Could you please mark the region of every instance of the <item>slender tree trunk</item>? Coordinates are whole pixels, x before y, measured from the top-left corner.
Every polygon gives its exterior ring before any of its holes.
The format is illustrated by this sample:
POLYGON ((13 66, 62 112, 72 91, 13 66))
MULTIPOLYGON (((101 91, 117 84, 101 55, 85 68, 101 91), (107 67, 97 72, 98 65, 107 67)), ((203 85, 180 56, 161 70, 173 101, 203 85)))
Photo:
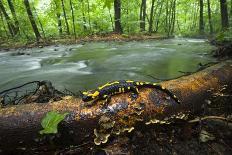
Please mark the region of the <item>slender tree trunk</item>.
POLYGON ((156 21, 155 32, 158 32, 160 19, 161 13, 163 9, 164 0, 162 0, 160 6, 159 12, 156 18, 156 21))
POLYGON ((146 0, 142 0, 141 6, 140 9, 140 29, 141 31, 145 31, 145 28, 146 24, 145 26, 146 20, 145 22, 146 16, 146 0))
POLYGON ((151 11, 150 15, 149 28, 149 33, 152 33, 153 29, 153 18, 154 10, 154 6, 155 0, 152 0, 151 11))
POLYGON ((2 2, 2 0, 0 0, 0 9, 2 12, 7 23, 8 29, 12 37, 16 35, 15 28, 13 24, 12 25, 11 20, 6 11, 4 6, 2 2))
POLYGON ((39 32, 34 18, 31 10, 30 5, 28 0, 24 0, 24 4, 26 8, 27 13, 31 24, 35 35, 36 37, 37 42, 40 40, 41 36, 39 32))
POLYGON ((210 0, 207 0, 208 10, 208 16, 209 22, 210 34, 213 34, 213 29, 211 15, 211 11, 210 0))
POLYGON ((114 14, 115 22, 115 33, 119 33, 119 34, 123 33, 122 27, 121 24, 121 0, 114 0, 114 6, 115 16, 114 14))
POLYGON ((172 36, 175 30, 175 26, 176 16, 176 0, 174 0, 172 8, 172 25, 171 32, 172 36))
POLYGON ((203 0, 199 0, 200 9, 200 13, 199 24, 199 30, 200 34, 204 33, 204 26, 203 13, 203 8, 204 8, 203 4, 203 0))
POLYGON ((64 4, 64 0, 61 0, 62 4, 62 7, 65 20, 66 28, 67 33, 69 36, 70 32, 69 29, 69 25, 67 19, 65 8, 64 4))
POLYGON ((38 18, 39 25, 42 31, 43 36, 46 40, 46 37, 44 29, 41 21, 39 17, 35 7, 34 8, 34 4, 32 5, 36 18, 37 20, 38 18))
POLYGON ((76 32, 75 25, 74 12, 73 7, 72 0, 70 0, 70 4, 72 16, 72 20, 73 28, 75 38, 76 40, 76 32))
POLYGON ((58 2, 54 1, 56 8, 57 24, 60 37, 62 34, 62 26, 61 13, 59 12, 59 8, 57 3, 58 2))
POLYGON ((83 24, 84 22, 83 27, 85 32, 87 29, 86 25, 87 21, 86 23, 86 18, 84 12, 82 12, 83 24))
POLYGON ((89 0, 87 0, 87 4, 88 12, 88 20, 89 26, 90 32, 92 28, 91 27, 90 14, 90 9, 89 0))
POLYGON ((169 19, 169 0, 166 0, 166 6, 165 11, 166 9, 165 20, 165 28, 164 28, 166 33, 168 33, 168 27, 169 23, 168 25, 169 19))
POLYGON ((113 19, 111 14, 110 9, 108 9, 111 22, 112 29, 114 32, 114 24, 113 19))
POLYGON ((2 22, 3 27, 7 37, 8 37, 8 33, 5 25, 3 16, 1 10, 0 11, 0 15, 2 22))
POLYGON ((13 3, 12 4, 12 0, 7 0, 8 2, 9 7, 11 11, 12 15, 14 19, 15 25, 14 23, 15 27, 14 28, 16 29, 14 30, 16 34, 19 32, 19 22, 18 22, 16 14, 13 3))
POLYGON ((228 28, 229 26, 228 12, 227 5, 227 1, 225 0, 220 0, 221 15, 221 21, 222 29, 224 30, 228 28))

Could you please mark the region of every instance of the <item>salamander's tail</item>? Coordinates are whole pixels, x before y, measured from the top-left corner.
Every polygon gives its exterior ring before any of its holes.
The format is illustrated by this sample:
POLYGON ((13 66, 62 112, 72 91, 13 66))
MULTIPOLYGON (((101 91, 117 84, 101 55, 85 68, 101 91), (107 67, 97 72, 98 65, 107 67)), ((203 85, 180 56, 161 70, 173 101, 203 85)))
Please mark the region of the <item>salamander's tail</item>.
POLYGON ((170 91, 161 85, 156 83, 146 82, 134 82, 134 86, 135 85, 139 87, 143 86, 152 87, 160 90, 166 93, 172 98, 179 104, 181 103, 179 99, 178 99, 176 95, 175 95, 170 91))

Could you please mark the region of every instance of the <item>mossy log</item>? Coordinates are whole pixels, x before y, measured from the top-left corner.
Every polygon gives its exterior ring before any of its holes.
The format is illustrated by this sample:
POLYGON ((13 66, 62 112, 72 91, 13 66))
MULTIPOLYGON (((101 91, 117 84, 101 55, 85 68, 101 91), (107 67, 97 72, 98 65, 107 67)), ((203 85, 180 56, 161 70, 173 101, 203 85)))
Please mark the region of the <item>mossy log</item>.
POLYGON ((13 106, 0 109, 0 150, 24 149, 33 148, 43 145, 47 145, 51 146, 58 145, 81 145, 87 141, 94 142, 92 145, 103 145, 108 142, 110 138, 121 134, 125 134, 134 130, 139 130, 138 126, 158 123, 161 124, 168 124, 177 119, 186 119, 190 113, 196 113, 200 111, 202 106, 205 102, 208 99, 223 86, 232 84, 232 62, 230 61, 220 63, 201 71, 191 75, 182 77, 177 79, 163 82, 161 84, 176 95, 181 102, 181 104, 177 103, 165 93, 156 89, 146 88, 140 89, 139 97, 134 101, 131 100, 130 93, 119 94, 112 97, 111 101, 107 107, 103 107, 102 100, 92 105, 87 105, 81 101, 81 99, 68 96, 59 101, 42 104, 35 103, 13 106), (48 111, 57 111, 61 113, 67 112, 69 113, 63 122, 59 126, 59 133, 54 136, 51 135, 43 136, 38 133, 42 129, 41 125, 41 121, 48 111))

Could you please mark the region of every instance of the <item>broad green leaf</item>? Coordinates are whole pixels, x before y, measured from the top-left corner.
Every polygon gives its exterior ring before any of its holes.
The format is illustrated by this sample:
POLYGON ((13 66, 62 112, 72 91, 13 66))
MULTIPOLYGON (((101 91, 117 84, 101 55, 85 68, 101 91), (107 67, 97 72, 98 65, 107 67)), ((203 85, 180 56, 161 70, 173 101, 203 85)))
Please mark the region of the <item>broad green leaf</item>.
POLYGON ((44 129, 39 132, 41 134, 52 134, 50 133, 56 134, 58 131, 57 127, 59 123, 63 120, 64 120, 65 116, 69 113, 59 114, 59 113, 55 111, 50 111, 52 112, 48 112, 44 118, 42 120, 41 124, 44 129))

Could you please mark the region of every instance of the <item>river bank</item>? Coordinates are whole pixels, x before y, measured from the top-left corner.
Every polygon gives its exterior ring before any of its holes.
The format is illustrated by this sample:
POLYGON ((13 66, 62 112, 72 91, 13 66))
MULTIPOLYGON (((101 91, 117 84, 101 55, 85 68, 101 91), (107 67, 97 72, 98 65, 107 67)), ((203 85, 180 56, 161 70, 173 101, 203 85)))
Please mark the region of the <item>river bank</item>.
POLYGON ((5 40, 0 41, 0 51, 7 51, 11 49, 23 48, 27 48, 40 47, 40 48, 51 45, 61 44, 66 45, 75 44, 79 44, 89 42, 109 41, 126 41, 124 42, 131 41, 138 41, 147 40, 158 39, 156 40, 172 38, 173 37, 167 37, 166 35, 158 34, 154 34, 150 35, 146 34, 137 34, 131 35, 121 34, 123 35, 112 33, 108 33, 106 34, 96 35, 92 35, 80 37, 77 38, 71 37, 53 38, 42 39, 38 42, 34 41, 16 41, 11 39, 5 40))

